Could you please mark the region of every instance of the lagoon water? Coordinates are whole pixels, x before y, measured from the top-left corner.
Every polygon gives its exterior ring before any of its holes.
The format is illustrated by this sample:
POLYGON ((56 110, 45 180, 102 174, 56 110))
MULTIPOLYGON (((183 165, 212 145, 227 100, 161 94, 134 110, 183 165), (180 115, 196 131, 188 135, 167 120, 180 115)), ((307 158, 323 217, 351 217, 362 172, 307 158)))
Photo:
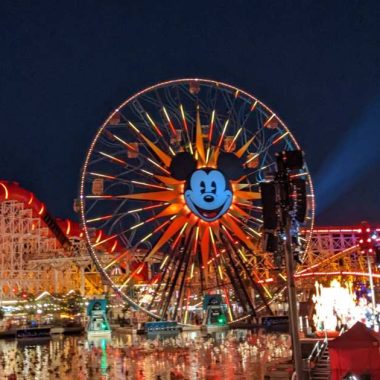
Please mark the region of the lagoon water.
POLYGON ((113 334, 112 339, 98 339, 89 341, 86 337, 58 336, 44 344, 21 345, 15 341, 0 341, 0 380, 12 379, 23 380, 50 380, 54 379, 67 380, 101 379, 108 380, 130 379, 143 380, 201 379, 210 380, 241 380, 264 379, 265 368, 285 359, 291 355, 290 338, 287 334, 269 334, 239 330, 222 333, 216 333, 206 336, 199 333, 185 333, 175 336, 146 337, 123 333, 113 334))

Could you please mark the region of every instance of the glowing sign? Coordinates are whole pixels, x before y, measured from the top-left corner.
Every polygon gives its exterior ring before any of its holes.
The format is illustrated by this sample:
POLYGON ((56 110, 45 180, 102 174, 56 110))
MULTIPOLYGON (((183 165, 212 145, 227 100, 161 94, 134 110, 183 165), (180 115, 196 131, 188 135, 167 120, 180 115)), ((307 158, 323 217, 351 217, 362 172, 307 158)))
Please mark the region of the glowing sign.
POLYGON ((186 180, 184 196, 187 205, 194 214, 205 221, 212 222, 223 216, 229 209, 233 200, 233 194, 230 181, 235 181, 244 175, 242 161, 233 153, 220 152, 215 167, 199 167, 198 163, 190 153, 180 153, 175 156, 171 163, 171 175, 177 180, 186 180))
POLYGON ((219 218, 227 212, 232 202, 232 193, 228 182, 223 174, 219 170, 209 169, 204 169, 196 170, 191 176, 189 181, 187 183, 187 189, 185 192, 185 200, 191 211, 202 219, 209 222, 213 221, 219 218))

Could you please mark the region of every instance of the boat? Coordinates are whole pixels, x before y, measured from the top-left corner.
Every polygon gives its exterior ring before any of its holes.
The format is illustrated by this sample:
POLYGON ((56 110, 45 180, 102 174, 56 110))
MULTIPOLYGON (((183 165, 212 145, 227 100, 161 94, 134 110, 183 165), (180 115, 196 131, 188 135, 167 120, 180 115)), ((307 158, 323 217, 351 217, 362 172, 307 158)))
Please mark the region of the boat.
POLYGON ((18 329, 16 332, 16 336, 17 342, 22 343, 39 343, 49 341, 51 340, 51 328, 49 327, 29 327, 31 328, 26 328, 18 329))
POLYGON ((156 321, 152 322, 145 322, 144 325, 144 333, 147 334, 176 334, 182 331, 181 327, 177 322, 173 321, 156 321))
POLYGON ((88 319, 87 328, 86 326, 87 336, 89 339, 96 338, 111 338, 111 330, 106 314, 106 309, 107 301, 104 299, 95 299, 90 301, 87 311, 88 319))

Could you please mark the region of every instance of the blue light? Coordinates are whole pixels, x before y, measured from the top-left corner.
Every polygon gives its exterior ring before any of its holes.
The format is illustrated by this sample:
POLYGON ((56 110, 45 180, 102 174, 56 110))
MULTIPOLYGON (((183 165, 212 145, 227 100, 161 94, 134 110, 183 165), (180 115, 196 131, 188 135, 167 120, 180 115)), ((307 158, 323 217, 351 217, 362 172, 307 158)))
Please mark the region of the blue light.
POLYGON ((380 97, 378 97, 370 106, 366 108, 359 119, 350 126, 347 126, 347 132, 342 138, 335 151, 331 152, 325 160, 315 178, 316 198, 318 206, 317 211, 320 213, 334 203, 343 194, 351 189, 365 175, 368 170, 380 157, 380 150, 378 147, 378 142, 380 138, 380 129, 378 125, 380 118, 380 97))

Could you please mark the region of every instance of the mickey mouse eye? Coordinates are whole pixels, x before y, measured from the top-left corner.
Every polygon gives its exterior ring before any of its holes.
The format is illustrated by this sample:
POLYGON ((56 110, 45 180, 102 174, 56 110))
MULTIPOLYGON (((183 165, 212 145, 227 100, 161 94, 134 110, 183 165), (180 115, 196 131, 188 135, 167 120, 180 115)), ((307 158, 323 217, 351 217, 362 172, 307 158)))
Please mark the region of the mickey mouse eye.
POLYGON ((216 192, 216 183, 217 182, 213 181, 211 183, 211 192, 215 194, 216 192))
POLYGON ((201 181, 200 184, 200 192, 201 194, 205 193, 205 190, 206 186, 204 181, 201 181))

